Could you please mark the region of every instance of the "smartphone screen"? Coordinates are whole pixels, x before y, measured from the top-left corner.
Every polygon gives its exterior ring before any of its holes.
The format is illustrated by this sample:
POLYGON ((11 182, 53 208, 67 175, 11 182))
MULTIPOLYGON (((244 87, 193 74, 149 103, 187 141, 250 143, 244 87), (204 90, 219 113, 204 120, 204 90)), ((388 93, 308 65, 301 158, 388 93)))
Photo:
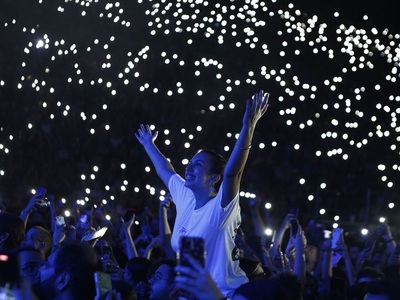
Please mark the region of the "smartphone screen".
POLYGON ((180 239, 180 244, 178 258, 178 263, 183 266, 192 267, 190 263, 186 258, 187 255, 189 255, 195 260, 203 267, 205 266, 206 252, 205 248, 204 239, 200 237, 196 237, 182 236, 180 239))
MULTIPOLYGON (((331 249, 334 250, 337 248, 338 244, 339 240, 340 241, 343 230, 342 228, 335 228, 332 233, 331 236, 331 249)), ((332 255, 332 259, 331 262, 333 268, 339 261, 342 257, 340 253, 336 251, 333 251, 332 255)))
POLYGON ((82 237, 81 241, 89 241, 102 238, 106 232, 108 228, 106 227, 102 227, 102 228, 98 230, 87 234, 82 237))
POLYGON ((330 239, 331 237, 332 231, 328 230, 324 230, 324 239, 330 239))
POLYGON ((331 236, 331 249, 333 249, 333 250, 337 248, 337 244, 341 237, 342 233, 343 230, 340 228, 335 228, 332 233, 331 236))
POLYGON ((56 222, 57 226, 61 226, 65 225, 65 218, 62 216, 56 216, 56 222))
POLYGON ((82 214, 80 217, 80 222, 83 223, 87 223, 88 220, 88 216, 86 214, 82 214))
POLYGON ((111 279, 110 274, 103 272, 98 272, 100 271, 96 272, 95 272, 94 276, 96 289, 96 293, 97 297, 99 297, 105 294, 110 291, 112 291, 112 283, 111 279))

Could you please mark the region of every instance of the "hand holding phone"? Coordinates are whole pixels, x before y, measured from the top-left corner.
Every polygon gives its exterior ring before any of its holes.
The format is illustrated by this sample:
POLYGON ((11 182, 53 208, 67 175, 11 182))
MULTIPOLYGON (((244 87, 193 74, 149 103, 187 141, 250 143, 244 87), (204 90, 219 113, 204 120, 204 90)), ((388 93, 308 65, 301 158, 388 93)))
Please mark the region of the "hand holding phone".
POLYGON ((54 217, 56 218, 56 225, 59 226, 64 226, 65 224, 65 218, 62 216, 58 216, 54 217))
POLYGON ((192 267, 189 260, 185 257, 189 255, 195 260, 203 267, 205 267, 206 252, 205 247, 204 239, 200 237, 181 236, 178 257, 178 264, 183 266, 192 267))
POLYGON ((82 237, 81 241, 91 241, 93 240, 102 238, 106 232, 108 228, 106 227, 102 227, 102 228, 93 232, 91 232, 87 234, 82 237))
POLYGON ((109 274, 111 274, 117 272, 119 268, 118 263, 113 253, 113 249, 111 246, 104 245, 100 247, 101 252, 101 255, 100 259, 103 267, 103 271, 109 274))
POLYGON ((36 203, 39 204, 39 207, 48 206, 49 206, 50 202, 47 200, 46 195, 46 188, 42 187, 40 187, 36 189, 35 197, 38 202, 36 203))
POLYGON ((338 247, 339 242, 342 242, 343 236, 343 229, 338 227, 334 229, 331 235, 331 248, 333 251, 331 263, 333 268, 342 257, 340 253, 334 250, 336 250, 338 247))
POLYGON ((38 187, 37 189, 36 187, 36 191, 35 195, 37 196, 37 199, 44 200, 44 199, 46 192, 46 188, 42 187, 38 187))
POLYGON ((108 292, 112 291, 112 283, 110 274, 103 272, 99 272, 99 271, 94 273, 94 277, 96 289, 96 296, 99 297, 107 293, 108 292))

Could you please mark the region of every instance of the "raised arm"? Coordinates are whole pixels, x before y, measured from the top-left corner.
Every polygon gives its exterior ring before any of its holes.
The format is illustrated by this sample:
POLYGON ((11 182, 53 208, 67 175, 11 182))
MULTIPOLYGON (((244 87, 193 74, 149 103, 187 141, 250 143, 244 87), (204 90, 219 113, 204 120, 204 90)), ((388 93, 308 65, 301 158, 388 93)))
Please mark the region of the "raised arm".
POLYGON ((299 224, 298 229, 298 231, 295 238, 294 237, 295 251, 294 264, 293 268, 293 272, 299 279, 302 283, 303 284, 305 283, 306 275, 305 258, 305 254, 304 250, 307 244, 307 241, 304 232, 299 224))
POLYGON ((238 192, 241 179, 248 157, 255 128, 258 121, 264 114, 267 111, 269 94, 261 90, 257 93, 255 93, 252 100, 247 100, 246 104, 246 108, 242 123, 242 127, 239 137, 227 163, 224 174, 223 194, 221 206, 226 207, 238 192))
POLYGON ((176 173, 172 165, 164 155, 160 151, 154 143, 158 135, 157 131, 153 133, 152 132, 148 124, 145 125, 141 124, 140 127, 135 135, 136 137, 143 147, 151 160, 155 168, 158 175, 166 186, 168 186, 168 183, 171 176, 176 173))
POLYGON ((171 245, 171 238, 172 234, 168 220, 168 216, 167 213, 168 209, 170 209, 173 203, 172 198, 170 194, 168 194, 163 201, 160 202, 159 211, 159 228, 160 238, 161 244, 168 258, 172 259, 176 259, 176 254, 172 248, 171 245))
POLYGON ((258 198, 252 198, 249 200, 250 212, 255 234, 260 238, 264 236, 265 227, 264 223, 260 214, 259 207, 261 200, 258 198))
POLYGON ((131 234, 131 228, 133 224, 135 217, 135 213, 131 218, 131 219, 126 222, 125 221, 121 216, 120 218, 121 226, 121 230, 123 234, 125 242, 125 248, 128 259, 130 259, 138 257, 138 255, 136 247, 131 234))
POLYGON ((29 216, 32 211, 38 208, 45 203, 44 198, 44 193, 38 190, 31 198, 25 208, 21 211, 20 216, 21 220, 24 222, 24 226, 26 227, 29 216))

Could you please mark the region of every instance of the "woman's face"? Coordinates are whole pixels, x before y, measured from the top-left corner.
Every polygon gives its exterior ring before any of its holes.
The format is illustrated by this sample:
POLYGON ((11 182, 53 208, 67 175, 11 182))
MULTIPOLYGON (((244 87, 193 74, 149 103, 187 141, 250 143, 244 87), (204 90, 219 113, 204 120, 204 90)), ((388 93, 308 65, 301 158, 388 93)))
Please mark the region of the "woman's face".
POLYGON ((209 189, 210 185, 210 172, 212 160, 209 154, 202 152, 198 152, 192 159, 186 168, 185 177, 186 182, 185 186, 192 189, 194 188, 198 189, 199 188, 204 188, 209 189))

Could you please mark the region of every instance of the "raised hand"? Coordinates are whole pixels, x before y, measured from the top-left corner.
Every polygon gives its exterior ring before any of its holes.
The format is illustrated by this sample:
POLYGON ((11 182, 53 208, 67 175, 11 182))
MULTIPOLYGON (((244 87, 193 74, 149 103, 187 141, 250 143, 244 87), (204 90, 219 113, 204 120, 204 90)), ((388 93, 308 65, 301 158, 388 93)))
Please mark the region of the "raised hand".
POLYGON ((24 211, 29 212, 30 212, 39 207, 45 204, 44 197, 44 195, 40 193, 37 192, 32 196, 24 210, 24 211))
POLYGON ((160 202, 160 206, 167 209, 171 208, 172 204, 173 204, 172 197, 170 194, 167 194, 164 198, 164 200, 160 202))
POLYGON ((133 214, 131 218, 129 218, 131 219, 125 222, 122 216, 120 218, 121 224, 121 228, 126 232, 130 233, 130 230, 132 226, 135 219, 135 214, 133 214))
POLYGON ((145 125, 141 124, 139 129, 138 130, 135 134, 136 137, 140 143, 144 146, 147 144, 152 143, 155 141, 158 135, 158 131, 155 131, 153 134, 152 132, 149 125, 147 124, 145 125))
POLYGON ((257 122, 264 114, 266 112, 269 105, 268 101, 269 97, 269 93, 264 94, 263 90, 258 91, 260 92, 254 94, 252 99, 251 100, 247 100, 246 105, 246 110, 243 119, 243 125, 255 125, 257 122))

